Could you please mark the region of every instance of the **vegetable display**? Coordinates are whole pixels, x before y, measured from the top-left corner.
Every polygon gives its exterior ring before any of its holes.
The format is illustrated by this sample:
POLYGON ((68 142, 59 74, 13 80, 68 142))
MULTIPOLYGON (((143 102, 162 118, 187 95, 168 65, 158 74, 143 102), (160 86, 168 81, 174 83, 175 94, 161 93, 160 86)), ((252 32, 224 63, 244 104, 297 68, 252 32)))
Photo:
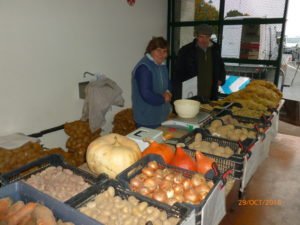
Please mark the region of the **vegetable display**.
POLYGON ((106 191, 98 195, 92 200, 86 203, 85 206, 79 208, 79 211, 89 216, 103 224, 108 225, 139 225, 150 224, 157 225, 155 224, 166 225, 174 225, 179 222, 179 218, 172 217, 168 218, 167 213, 156 208, 152 206, 149 206, 147 202, 141 202, 133 196, 129 196, 127 200, 115 195, 115 189, 110 186, 106 191))
POLYGON ((124 136, 115 133, 111 133, 98 138, 93 141, 88 147, 86 156, 87 160, 87 164, 90 170, 94 173, 98 175, 102 173, 106 173, 111 178, 115 178, 117 174, 118 174, 128 167, 141 158, 141 152, 137 143, 130 139, 124 136))
POLYGON ((64 202, 77 194, 81 192, 90 186, 81 176, 74 174, 70 169, 64 169, 60 166, 57 167, 51 166, 39 173, 31 175, 25 182, 37 189, 63 202, 64 202))
POLYGON ((133 191, 167 204, 172 205, 176 202, 184 202, 192 204, 200 204, 201 202, 206 196, 214 185, 213 181, 206 181, 205 177, 201 174, 195 173, 191 178, 187 177, 173 169, 169 168, 160 168, 156 161, 152 161, 148 163, 147 167, 143 168, 141 173, 131 179, 129 185, 132 191, 133 191))
MULTIPOLYGON (((198 151, 215 155, 227 158, 233 155, 234 153, 234 151, 228 146, 224 147, 220 146, 217 142, 212 142, 204 141, 203 142, 201 133, 197 133, 195 136, 194 142, 188 145, 189 149, 193 149, 197 151, 198 151)), ((237 154, 239 154, 241 150, 240 148, 237 152, 237 154)))
POLYGON ((245 128, 237 128, 233 125, 231 124, 223 125, 221 120, 213 120, 208 128, 208 129, 213 136, 217 136, 223 138, 235 141, 243 141, 248 138, 252 139, 256 139, 256 132, 245 128))

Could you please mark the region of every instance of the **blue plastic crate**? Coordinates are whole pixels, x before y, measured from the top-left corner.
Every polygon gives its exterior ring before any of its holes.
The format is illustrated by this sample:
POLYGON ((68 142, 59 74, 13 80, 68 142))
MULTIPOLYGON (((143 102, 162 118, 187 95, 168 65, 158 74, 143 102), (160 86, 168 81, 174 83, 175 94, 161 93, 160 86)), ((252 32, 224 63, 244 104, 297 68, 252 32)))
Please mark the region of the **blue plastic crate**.
POLYGON ((60 219, 66 222, 72 222, 76 225, 99 225, 99 223, 84 215, 79 212, 73 208, 43 193, 21 181, 20 181, 4 186, 0 188, 0 198, 10 197, 14 201, 24 201, 24 203, 33 202, 38 202, 42 204, 51 209, 56 219, 60 219))
MULTIPOLYGON (((1 182, 4 186, 5 185, 21 180, 26 180, 32 175, 40 172, 51 166, 56 166, 54 167, 60 166, 65 169, 69 169, 73 171, 74 174, 81 176, 84 180, 86 182, 90 184, 91 185, 95 184, 96 182, 103 181, 109 178, 105 174, 101 174, 97 177, 89 173, 78 168, 72 166, 64 162, 62 156, 56 154, 52 154, 47 156, 46 156, 36 160, 21 167, 7 173, 1 175, 0 178, 0 184, 1 182)), ((73 200, 73 199, 76 195, 66 201, 65 203, 70 204, 73 200)), ((86 189, 86 190, 90 188, 90 187, 86 189)))

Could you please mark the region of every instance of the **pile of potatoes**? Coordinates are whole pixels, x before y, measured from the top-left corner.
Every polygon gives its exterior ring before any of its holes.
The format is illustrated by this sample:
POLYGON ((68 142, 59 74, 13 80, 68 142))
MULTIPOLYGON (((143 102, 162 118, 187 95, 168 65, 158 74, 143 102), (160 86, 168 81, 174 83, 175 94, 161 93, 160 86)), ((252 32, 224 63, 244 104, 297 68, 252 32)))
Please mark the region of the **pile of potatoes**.
MULTIPOLYGON (((238 126, 247 128, 251 128, 251 129, 255 128, 256 123, 248 123, 240 122, 236 119, 234 118, 230 115, 226 115, 219 118, 223 121, 223 123, 226 125, 231 124, 235 126, 238 126)), ((261 127, 259 129, 262 133, 264 129, 261 127)), ((263 125, 261 122, 260 124, 256 124, 262 126, 263 125)))
POLYGON ((1 161, 0 166, 0 173, 6 173, 17 168, 22 166, 39 158, 47 155, 47 153, 42 147, 39 143, 38 143, 29 142, 24 145, 18 148, 9 150, 1 148, 0 149, 0 157, 1 161))
POLYGON ((257 134, 255 131, 246 129, 247 128, 237 128, 233 125, 231 124, 223 125, 221 120, 215 119, 217 120, 213 120, 209 126, 207 128, 212 135, 215 136, 235 141, 243 141, 248 138, 251 139, 256 139, 257 135, 257 134))
POLYGON ((151 206, 149 206, 147 202, 141 202, 133 196, 129 196, 127 200, 115 195, 115 189, 110 186, 106 191, 96 196, 94 200, 89 201, 85 206, 79 208, 79 211, 89 216, 103 224, 108 225, 139 225, 146 224, 161 225, 174 225, 178 223, 180 219, 174 217, 168 218, 167 213, 156 208, 151 206))
POLYGON ((63 168, 60 166, 57 167, 51 166, 38 173, 31 175, 25 182, 30 185, 39 190, 63 202, 64 202, 91 186, 91 185, 84 180, 82 176, 74 174, 72 170, 63 168))
MULTIPOLYGON (((231 157, 234 153, 234 151, 228 146, 225 147, 219 146, 220 145, 216 142, 212 142, 204 141, 203 142, 201 133, 197 133, 195 136, 194 142, 188 145, 189 148, 198 151, 211 154, 218 156, 224 157, 226 158, 231 157)), ((237 152, 238 155, 240 152, 240 148, 237 152)))
POLYGON ((80 158, 81 164, 85 162, 86 160, 86 153, 88 145, 94 140, 100 136, 101 129, 98 130, 94 132, 91 132, 88 121, 83 121, 79 120, 74 122, 66 123, 64 125, 64 130, 67 135, 70 136, 67 141, 66 144, 66 148, 68 149, 68 153, 76 153, 79 155, 75 156, 80 158))

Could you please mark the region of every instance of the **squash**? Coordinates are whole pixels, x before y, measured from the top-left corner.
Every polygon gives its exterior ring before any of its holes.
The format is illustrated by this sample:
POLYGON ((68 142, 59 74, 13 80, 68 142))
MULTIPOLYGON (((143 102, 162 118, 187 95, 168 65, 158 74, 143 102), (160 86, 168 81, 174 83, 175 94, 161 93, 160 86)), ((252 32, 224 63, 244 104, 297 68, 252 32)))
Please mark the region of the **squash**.
POLYGON ((87 163, 90 170, 94 173, 98 175, 101 173, 105 173, 111 178, 115 178, 118 174, 141 158, 141 152, 138 145, 132 140, 124 136, 114 133, 102 136, 94 140, 88 147, 86 155, 87 163))
POLYGON ((149 154, 156 154, 160 155, 163 159, 165 163, 169 164, 173 158, 174 157, 174 153, 172 149, 169 145, 161 143, 158 143, 149 138, 147 138, 144 140, 150 143, 150 147, 149 145, 143 152, 142 155, 143 157, 149 154))
POLYGON ((195 154, 196 156, 197 172, 198 172, 204 175, 211 169, 213 169, 212 166, 212 165, 215 161, 214 159, 204 156, 201 152, 197 151, 195 154))
POLYGON ((197 172, 197 168, 195 160, 184 151, 181 146, 184 144, 178 143, 176 146, 176 152, 174 157, 170 163, 170 165, 184 169, 192 171, 197 172))

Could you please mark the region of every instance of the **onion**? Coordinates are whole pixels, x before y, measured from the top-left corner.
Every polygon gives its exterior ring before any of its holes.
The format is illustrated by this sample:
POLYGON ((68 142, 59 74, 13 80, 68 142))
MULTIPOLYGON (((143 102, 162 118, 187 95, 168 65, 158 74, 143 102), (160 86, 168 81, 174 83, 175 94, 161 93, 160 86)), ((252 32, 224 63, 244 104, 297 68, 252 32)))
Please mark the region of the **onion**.
POLYGON ((173 181, 174 179, 174 177, 175 175, 171 173, 170 173, 166 175, 165 178, 165 179, 169 181, 173 181))
POLYGON ((158 165, 156 161, 152 161, 148 163, 148 168, 149 168, 155 171, 156 170, 158 169, 158 165))
POLYGON ((185 179, 184 181, 183 179, 182 185, 183 183, 183 188, 185 191, 190 189, 192 185, 191 182, 191 180, 189 179, 185 179))
POLYGON ((162 170, 160 169, 158 169, 154 172, 153 177, 156 177, 162 179, 164 177, 163 174, 162 170))
POLYGON ((173 188, 175 193, 183 193, 183 185, 181 184, 173 184, 173 188))
POLYGON ((201 192, 203 193, 199 193, 198 196, 200 201, 204 200, 208 193, 209 192, 201 192))
POLYGON ((164 191, 170 188, 172 188, 172 183, 170 181, 166 180, 161 180, 163 181, 159 184, 159 188, 164 191))
POLYGON ((144 187, 148 188, 150 191, 154 191, 157 187, 158 183, 157 182, 154 178, 150 177, 150 178, 145 179, 143 183, 144 187))
POLYGON ((143 181, 148 177, 144 174, 142 173, 136 176, 136 178, 137 178, 142 181, 143 181))
POLYGON ((130 181, 130 185, 135 189, 139 189, 142 185, 142 181, 139 179, 135 177, 134 179, 133 177, 130 181))
POLYGON ((153 200, 154 199, 161 202, 167 202, 168 198, 167 200, 167 196, 165 192, 163 191, 159 191, 161 190, 154 192, 152 198, 153 196, 153 200))
POLYGON ((194 204, 194 202, 196 202, 199 198, 197 194, 194 189, 190 189, 186 191, 185 190, 183 197, 184 195, 184 198, 186 202, 194 204))
POLYGON ((173 188, 169 187, 171 188, 169 188, 166 190, 165 191, 166 194, 169 199, 172 198, 173 198, 174 194, 174 192, 173 188))
POLYGON ((176 174, 174 177, 174 183, 179 184, 181 184, 184 179, 183 175, 181 174, 176 174))
POLYGON ((195 174, 192 178, 191 181, 193 186, 197 186, 206 182, 205 177, 203 175, 199 174, 195 174))
POLYGON ((145 187, 141 187, 138 191, 138 193, 143 194, 141 195, 146 195, 150 193, 150 190, 149 189, 145 187))
POLYGON ((207 194, 210 190, 210 187, 206 184, 201 184, 195 187, 194 188, 197 193, 207 192, 207 194))
POLYGON ((178 202, 180 202, 180 203, 184 201, 184 197, 183 194, 179 193, 175 193, 173 199, 174 199, 178 202))
POLYGON ((207 182, 207 184, 211 189, 214 185, 214 184, 212 180, 211 180, 207 182))
POLYGON ((148 168, 143 168, 142 171, 142 173, 146 175, 148 177, 152 177, 154 173, 154 171, 152 169, 148 168))

